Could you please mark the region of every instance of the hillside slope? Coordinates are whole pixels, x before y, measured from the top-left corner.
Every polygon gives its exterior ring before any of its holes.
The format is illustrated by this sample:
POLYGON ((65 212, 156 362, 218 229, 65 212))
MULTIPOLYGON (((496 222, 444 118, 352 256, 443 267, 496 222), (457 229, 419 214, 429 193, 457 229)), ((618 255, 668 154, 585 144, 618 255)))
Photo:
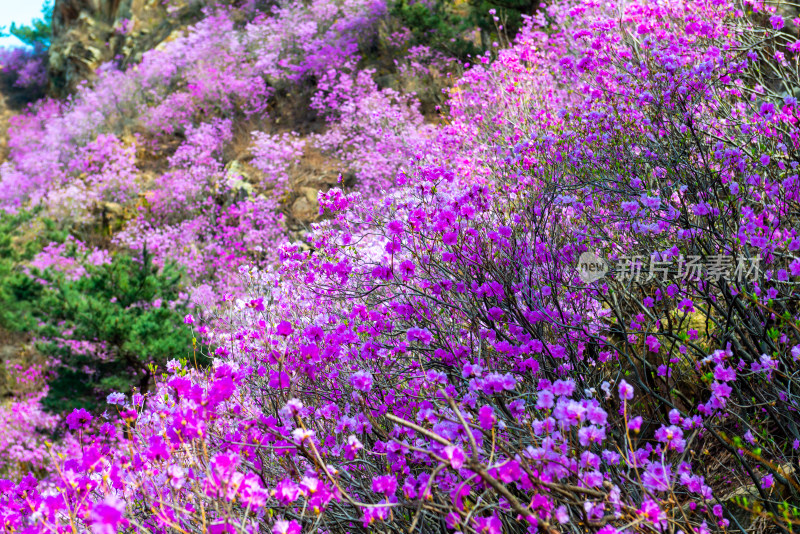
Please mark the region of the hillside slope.
POLYGON ((361 533, 620 533, 796 532, 800 523, 800 372, 800 140, 795 89, 800 85, 798 24, 772 3, 704 0, 604 2, 563 0, 524 16, 512 41, 503 30, 511 18, 493 8, 485 11, 498 33, 470 32, 468 3, 337 0, 306 2, 208 4, 196 21, 131 63, 105 63, 66 100, 44 99, 13 119, 0 181, 3 322, 33 336, 49 365, 14 371, 31 393, 6 403, 0 435, 0 523, 7 531, 361 533), (465 21, 463 33, 444 33, 449 16, 465 21))

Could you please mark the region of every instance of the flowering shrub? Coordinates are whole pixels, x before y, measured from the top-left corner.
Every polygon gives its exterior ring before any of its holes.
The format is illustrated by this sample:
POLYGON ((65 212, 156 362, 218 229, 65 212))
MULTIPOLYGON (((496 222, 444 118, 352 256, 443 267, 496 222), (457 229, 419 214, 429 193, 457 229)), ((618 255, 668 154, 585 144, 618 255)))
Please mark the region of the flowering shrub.
MULTIPOLYGON (((60 416, 45 412, 40 402, 47 393, 47 383, 52 374, 46 365, 38 364, 23 364, 6 362, 5 369, 11 387, 15 392, 13 397, 5 399, 0 404, 0 461, 0 477, 12 480, 19 480, 31 472, 44 477, 50 470, 50 445, 42 437, 49 437, 57 430, 60 416)), ((78 450, 71 448, 77 444, 70 436, 63 436, 55 450, 71 456, 78 450)))
MULTIPOLYGON (((453 88, 447 125, 425 125, 410 95, 377 88, 370 72, 319 44, 321 62, 277 59, 283 83, 319 82, 311 106, 331 123, 312 140, 352 166, 364 187, 357 193, 335 189, 319 194, 320 209, 333 217, 315 226, 306 245, 266 243, 276 255, 243 271, 244 246, 272 236, 275 198, 230 199, 218 181, 235 109, 258 111, 222 98, 215 121, 180 125, 185 137, 170 159, 172 167, 119 240, 131 248, 164 247, 160 258, 180 256, 197 282, 241 275, 215 307, 183 318, 214 364, 205 368, 182 353, 147 375, 156 385, 132 394, 121 387, 107 395, 109 421, 77 408, 63 422, 81 445, 81 452, 54 459, 46 474, 3 480, 0 521, 9 530, 300 532, 658 532, 797 531, 800 495, 797 378, 800 342, 797 278, 800 274, 800 182, 797 173, 796 46, 775 6, 712 1, 630 2, 620 6, 577 0, 551 4, 528 19, 511 47, 478 58, 453 88), (588 281, 581 265, 587 255, 610 270, 588 281), (168 211, 175 198, 187 213, 168 211)), ((254 164, 279 191, 305 145, 290 135, 255 133, 254 164)), ((288 25, 295 32, 315 30, 341 47, 349 25, 288 25)), ((200 34, 227 22, 210 17, 189 40, 201 44, 200 34)), ((329 16, 334 10, 286 5, 276 8, 329 16)), ((220 85, 198 99, 211 107, 220 85)))
POLYGON ((0 53, 0 70, 5 83, 19 89, 26 89, 35 95, 40 94, 47 81, 43 55, 41 50, 32 50, 25 48, 1 48, 0 53))
POLYGON ((42 437, 44 433, 54 431, 60 417, 46 413, 39 402, 44 394, 40 392, 27 398, 4 401, 0 408, 0 412, 3 416, 0 423, 0 473, 3 478, 16 480, 31 472, 38 473, 46 473, 45 467, 49 459, 42 437))
POLYGON ((288 191, 288 172, 292 166, 302 155, 305 145, 305 141, 298 138, 297 134, 285 134, 278 136, 271 136, 262 132, 253 132, 254 142, 251 150, 254 157, 252 164, 263 173, 264 181, 261 186, 277 189, 276 193, 283 194, 288 191))
POLYGON ((374 47, 380 21, 387 15, 383 1, 335 0, 310 4, 286 1, 274 5, 269 12, 254 11, 251 6, 207 6, 207 16, 184 34, 145 54, 140 64, 125 70, 112 64, 102 66, 94 83, 83 87, 65 103, 42 99, 29 113, 12 118, 8 160, 0 166, 0 204, 8 214, 33 209, 66 225, 90 225, 102 216, 104 231, 112 235, 113 246, 141 251, 146 243, 158 266, 173 260, 185 267, 197 284, 215 288, 211 302, 240 289, 228 274, 242 264, 254 261, 260 268, 275 261, 277 247, 286 240, 283 214, 290 191, 289 176, 309 141, 327 152, 326 156, 340 156, 365 189, 381 190, 392 185, 399 167, 430 134, 411 97, 389 90, 384 93, 358 65, 362 50, 374 47), (279 109, 292 92, 321 103, 329 87, 318 79, 341 75, 343 87, 336 89, 340 99, 313 107, 331 125, 325 133, 293 140, 291 150, 280 145, 288 140, 283 133, 273 134, 282 117, 279 109), (243 154, 252 155, 257 176, 247 176, 237 185, 226 170, 243 154), (168 168, 153 168, 153 158, 165 162, 168 168), (115 214, 113 224, 106 220, 107 213, 115 214), (380 160, 365 156, 381 152, 380 160), (242 138, 251 144, 241 151, 242 138), (242 130, 255 124, 255 132, 242 130))
POLYGON ((14 215, 0 214, 0 326, 6 330, 26 331, 32 327, 25 302, 36 294, 40 285, 32 275, 29 266, 30 262, 41 262, 40 267, 51 266, 57 270, 62 268, 70 276, 81 275, 81 268, 67 252, 71 247, 81 249, 79 254, 90 252, 79 242, 71 240, 66 232, 58 229, 53 221, 39 218, 32 212, 22 212, 14 215))
POLYGON ((320 110, 332 124, 328 130, 315 138, 319 146, 333 153, 352 167, 358 181, 360 190, 369 195, 384 191, 392 186, 399 170, 415 153, 419 153, 432 135, 432 128, 424 123, 416 100, 389 89, 378 91, 370 70, 361 70, 355 77, 339 71, 330 70, 321 77, 318 91, 311 103, 312 107, 320 110))

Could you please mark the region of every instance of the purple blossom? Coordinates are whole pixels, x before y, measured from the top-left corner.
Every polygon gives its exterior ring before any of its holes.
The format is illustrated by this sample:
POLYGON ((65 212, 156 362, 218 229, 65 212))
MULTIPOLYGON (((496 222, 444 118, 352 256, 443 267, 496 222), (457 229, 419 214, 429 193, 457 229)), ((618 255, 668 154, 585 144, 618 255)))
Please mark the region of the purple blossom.
POLYGON ((505 462, 505 463, 496 469, 496 474, 498 479, 505 484, 509 484, 519 480, 522 475, 522 471, 519 462, 512 460, 505 462))
POLYGON ((281 519, 275 522, 272 527, 272 534, 302 534, 302 527, 299 523, 294 520, 289 520, 289 521, 281 519))
POLYGON ((671 476, 670 467, 659 462, 650 462, 642 475, 642 480, 644 487, 651 491, 668 491, 670 487, 671 476))
POLYGON ((656 524, 661 525, 666 518, 666 514, 661 509, 656 502, 646 498, 637 512, 652 524, 656 524))
POLYGON ((402 221, 396 220, 392 220, 387 224, 387 228, 392 235, 398 236, 402 234, 404 225, 403 225, 402 221))
POLYGON ((681 423, 682 419, 680 412, 676 409, 671 409, 668 414, 668 418, 671 424, 673 425, 677 425, 681 423))
POLYGON ((112 392, 107 396, 106 403, 114 405, 120 405, 125 403, 126 396, 124 394, 117 392, 112 392))
POLYGON ((388 495, 392 495, 396 492, 397 486, 397 481, 395 477, 391 475, 387 475, 383 476, 379 476, 372 479, 372 490, 376 492, 388 495))
POLYGON ((643 194, 640 200, 644 206, 651 210, 655 210, 659 209, 661 202, 660 198, 658 196, 652 197, 643 194))
POLYGON ((789 270, 792 276, 796 277, 800 276, 800 259, 795 259, 790 263, 789 268, 789 270))
POLYGON ((444 448, 444 457, 449 461, 451 466, 455 469, 460 469, 463 465, 466 458, 465 454, 461 448, 453 445, 451 445, 444 448))
POLYGON ((496 421, 496 417, 494 415, 492 406, 484 405, 479 409, 478 413, 478 417, 481 428, 486 431, 490 431, 494 425, 496 421))
POLYGON ((386 243, 385 248, 386 252, 390 254, 394 254, 400 251, 402 247, 400 242, 392 240, 386 243))
POLYGON ((675 425, 670 425, 669 427, 665 426, 660 427, 655 434, 655 438, 659 441, 667 444, 670 449, 673 449, 679 452, 683 452, 686 442, 683 438, 683 432, 681 428, 675 425))
POLYGON ((270 370, 268 383, 269 387, 277 389, 284 389, 288 388, 291 384, 291 380, 288 373, 282 371, 270 370))
POLYGON ((643 423, 643 418, 640 416, 636 416, 630 420, 628 424, 628 428, 633 431, 638 433, 640 431, 642 423, 643 423))
POLYGON ((146 452, 147 457, 153 460, 167 460, 170 456, 170 449, 162 436, 156 435, 150 437, 148 441, 149 445, 146 452))
POLYGON ((404 260, 398 267, 400 273, 403 280, 408 280, 413 276, 415 271, 415 267, 414 263, 408 260, 404 260))
POLYGON ((620 383, 618 387, 619 395, 621 401, 629 400, 633 399, 634 394, 634 390, 632 386, 631 386, 623 379, 620 383))
POLYGON ((554 405, 554 400, 555 396, 553 395, 552 391, 548 390, 539 390, 536 406, 537 409, 544 410, 552 408, 554 405))
POLYGON ((720 381, 727 382, 732 381, 736 379, 736 372, 733 368, 727 367, 720 363, 715 367, 714 372, 714 378, 720 381))
POLYGON ((583 473, 582 480, 586 487, 590 487, 590 488, 602 486, 603 481, 603 477, 601 473, 597 471, 592 471, 583 473))
POLYGON ((285 408, 289 414, 293 416, 299 414, 303 408, 303 404, 301 400, 296 398, 292 398, 287 401, 285 408))
POLYGON ((491 320, 496 321, 500 320, 504 314, 503 310, 497 307, 492 307, 487 310, 487 313, 491 320))
POLYGON ((290 322, 283 320, 278 324, 276 329, 276 333, 281 336, 287 336, 291 335, 294 331, 290 322))
POLYGON ((357 452, 364 448, 363 444, 361 443, 355 435, 350 435, 344 448, 344 452, 345 458, 351 461, 355 459, 357 452))
POLYGON ((502 522, 495 516, 493 515, 487 518, 481 517, 474 518, 475 528, 476 531, 482 534, 503 534, 503 529, 502 522))
POLYGON ((352 375, 350 381, 352 386, 357 390, 364 392, 369 392, 372 388, 373 382, 373 378, 372 374, 368 371, 364 370, 360 370, 352 375))
MULTIPOLYGON (((525 412, 526 402, 522 399, 516 399, 508 404, 508 408, 511 413, 514 417, 519 418, 523 416, 525 412)), ((504 388, 509 391, 515 389, 508 383, 504 388)))
POLYGON ((295 482, 289 479, 282 479, 277 485, 275 489, 275 497, 281 505, 286 505, 296 501, 300 495, 300 488, 295 482))
POLYGON ((732 388, 725 383, 713 382, 710 387, 711 390, 714 396, 719 399, 724 399, 729 397, 731 392, 732 392, 732 388))
POLYGON ((517 380, 511 373, 502 374, 496 373, 492 373, 487 375, 483 382, 483 391, 490 395, 493 394, 505 391, 511 391, 515 389, 517 380))
POLYGON ((429 345, 432 340, 432 335, 430 331, 424 328, 412 327, 407 332, 407 338, 409 342, 414 342, 416 341, 421 343, 424 345, 429 345))
POLYGON ((675 284, 671 284, 671 285, 667 287, 666 292, 669 297, 672 298, 676 295, 679 289, 678 288, 675 284))
POLYGON ((629 215, 632 216, 636 215, 640 207, 638 201, 626 201, 621 204, 621 207, 624 212, 629 215))
POLYGON ((110 495, 93 506, 91 516, 91 529, 94 534, 115 534, 121 526, 127 525, 127 520, 124 518, 125 504, 122 500, 110 495))
POLYGON ((588 426, 580 429, 578 433, 579 441, 582 446, 587 447, 593 443, 601 443, 605 438, 606 433, 604 427, 596 426, 588 426))
POLYGON ((552 387, 552 391, 555 395, 560 396, 570 396, 574 392, 575 386, 574 381, 570 379, 566 380, 558 380, 554 383, 552 387))
POLYGON ((72 430, 79 430, 88 428, 93 418, 86 409, 80 408, 82 409, 76 409, 67 416, 66 420, 68 427, 72 430))

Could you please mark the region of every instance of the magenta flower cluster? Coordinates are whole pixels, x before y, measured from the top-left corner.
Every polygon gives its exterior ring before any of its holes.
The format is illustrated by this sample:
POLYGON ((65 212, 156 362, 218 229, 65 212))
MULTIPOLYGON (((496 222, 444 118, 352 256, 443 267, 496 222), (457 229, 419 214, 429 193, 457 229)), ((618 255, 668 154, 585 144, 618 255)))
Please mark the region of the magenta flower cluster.
MULTIPOLYGON (((90 202, 117 202, 138 210, 115 242, 183 263, 198 286, 198 312, 184 319, 215 360, 211 369, 198 369, 179 354, 160 373, 154 391, 112 393, 106 415, 74 410, 61 425, 70 431, 62 449, 29 455, 30 472, 10 468, 0 484, 0 524, 8 531, 172 532, 504 532, 701 533, 744 530, 742 510, 778 531, 796 530, 798 509, 800 313, 797 308, 800 240, 800 134, 796 103, 799 21, 785 21, 775 6, 714 0, 631 1, 618 6, 587 0, 554 2, 527 18, 515 42, 472 60, 448 94, 447 121, 425 124, 413 94, 381 88, 353 57, 387 14, 383 2, 282 2, 242 27, 220 10, 128 72, 109 69, 69 104, 43 102, 15 123, 0 192, 5 210, 35 206, 79 221, 91 212, 90 202), (234 136, 234 117, 264 114, 275 88, 300 86, 316 79, 311 105, 328 122, 325 131, 304 140, 292 134, 253 134, 254 165, 276 192, 225 203, 213 197, 232 180, 223 155, 234 136), (320 209, 331 217, 313 227, 306 243, 289 243, 280 228, 279 199, 307 142, 336 157, 357 177, 358 193, 335 187, 319 194, 320 209), (703 276, 645 273, 634 281, 613 270, 591 283, 578 276, 579 257, 588 251, 609 261, 640 253, 654 261, 698 255, 709 261, 703 276), (171 171, 146 183, 131 147, 155 151, 152 141, 180 130, 184 140, 170 156, 171 171), (712 276, 712 265, 748 257, 747 277, 712 276), (126 139, 113 128, 134 119, 153 139, 126 139), (744 487, 747 503, 729 494, 744 487), (252 256, 254 245, 271 252, 252 256)), ((53 246, 35 261, 80 275, 78 268, 53 246)), ((71 244, 82 256, 104 261, 84 245, 71 244)), ((35 400, 15 409, 36 413, 35 400)))

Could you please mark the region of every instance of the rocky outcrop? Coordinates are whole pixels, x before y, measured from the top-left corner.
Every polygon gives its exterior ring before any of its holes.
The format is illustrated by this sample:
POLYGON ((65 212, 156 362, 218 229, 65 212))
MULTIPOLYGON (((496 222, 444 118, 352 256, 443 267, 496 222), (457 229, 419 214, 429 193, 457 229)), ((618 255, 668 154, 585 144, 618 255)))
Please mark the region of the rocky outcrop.
POLYGON ((30 364, 37 364, 41 365, 43 361, 40 354, 35 351, 27 338, 21 334, 10 332, 0 326, 0 403, 5 398, 23 392, 27 385, 14 379, 13 374, 9 370, 14 366, 26 368, 30 364))
POLYGON ((3 93, 2 89, 0 89, 0 164, 6 159, 8 150, 7 148, 8 138, 7 133, 9 125, 9 118, 13 115, 7 104, 5 95, 3 93))
MULTIPOLYGON (((305 148, 303 154, 289 172, 287 183, 288 187, 281 197, 280 209, 285 217, 283 218, 284 229, 292 241, 302 241, 311 224, 327 218, 331 213, 320 213, 319 194, 329 191, 332 187, 341 187, 349 191, 355 184, 354 173, 346 171, 341 161, 326 155, 309 143, 305 148)), ((228 162, 225 168, 225 181, 232 195, 231 199, 237 200, 253 196, 274 195, 273 188, 262 183, 262 173, 250 163, 253 155, 241 155, 239 159, 228 162)))
POLYGON ((355 178, 352 173, 345 171, 341 162, 325 155, 317 149, 309 146, 305 150, 303 156, 290 174, 289 183, 291 191, 287 203, 289 219, 289 229, 297 231, 303 229, 307 229, 310 224, 323 218, 319 211, 318 197, 320 192, 326 192, 334 187, 341 187, 346 189, 354 185, 355 178))
POLYGON ((174 1, 168 11, 161 0, 55 0, 52 23, 53 33, 48 62, 48 91, 55 96, 64 96, 74 91, 83 80, 92 80, 99 65, 116 58, 123 66, 141 61, 142 54, 158 45, 177 29, 200 17, 200 3, 194 2, 176 7, 174 1))

